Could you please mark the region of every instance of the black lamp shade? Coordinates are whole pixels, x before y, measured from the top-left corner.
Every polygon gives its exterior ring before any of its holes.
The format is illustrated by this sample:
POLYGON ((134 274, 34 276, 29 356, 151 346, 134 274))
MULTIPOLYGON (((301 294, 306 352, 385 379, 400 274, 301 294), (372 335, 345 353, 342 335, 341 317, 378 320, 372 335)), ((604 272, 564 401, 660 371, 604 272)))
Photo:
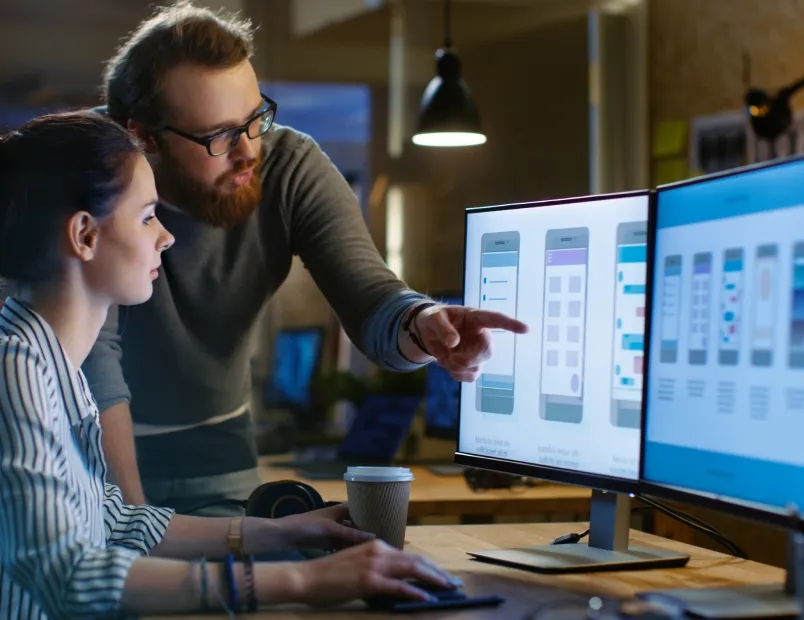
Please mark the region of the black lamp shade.
POLYGON ((770 97, 765 90, 750 89, 745 97, 745 102, 752 128, 758 137, 771 141, 775 140, 789 129, 792 122, 792 111, 789 98, 786 94, 781 93, 775 97, 770 97))
POLYGON ((414 143, 426 146, 464 146, 484 143, 486 139, 482 132, 479 114, 474 98, 468 86, 460 76, 460 60, 455 53, 447 49, 441 49, 436 53, 437 76, 430 81, 424 93, 421 101, 418 130, 413 139, 414 143))

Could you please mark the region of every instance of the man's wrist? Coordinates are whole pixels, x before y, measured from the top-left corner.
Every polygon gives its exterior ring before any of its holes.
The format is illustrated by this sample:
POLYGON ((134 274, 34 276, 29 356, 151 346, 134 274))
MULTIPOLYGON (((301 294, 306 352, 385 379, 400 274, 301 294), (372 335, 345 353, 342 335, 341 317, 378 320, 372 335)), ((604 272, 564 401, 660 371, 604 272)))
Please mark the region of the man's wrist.
POLYGON ((418 303, 429 301, 428 297, 410 290, 401 290, 392 294, 367 318, 364 328, 364 341, 367 357, 385 369, 400 372, 412 372, 422 365, 422 361, 411 361, 410 355, 416 360, 420 358, 418 350, 407 338, 401 327, 402 322, 411 308, 418 303))
POLYGON ((417 348, 428 357, 433 357, 422 340, 420 332, 418 328, 417 321, 422 311, 437 305, 435 302, 427 301, 416 305, 410 309, 402 323, 402 327, 405 331, 410 339, 417 348))
POLYGON ((399 324, 397 343, 400 354, 410 363, 423 365, 429 363, 434 359, 429 353, 421 340, 418 330, 414 323, 420 313, 428 308, 438 304, 428 299, 423 299, 413 304, 405 311, 399 324))

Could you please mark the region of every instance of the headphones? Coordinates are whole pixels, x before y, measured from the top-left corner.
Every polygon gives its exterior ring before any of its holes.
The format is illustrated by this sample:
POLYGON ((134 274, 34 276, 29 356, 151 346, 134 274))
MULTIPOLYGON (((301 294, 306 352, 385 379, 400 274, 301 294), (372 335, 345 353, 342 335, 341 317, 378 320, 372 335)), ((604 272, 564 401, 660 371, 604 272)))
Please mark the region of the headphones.
POLYGON ((311 486, 301 482, 289 480, 263 483, 253 491, 245 503, 246 515, 265 518, 279 518, 311 511, 339 504, 339 502, 325 502, 320 494, 311 486))
POLYGON ((247 500, 235 500, 229 499, 212 502, 198 506, 187 512, 191 514, 203 508, 221 505, 234 505, 245 508, 246 516, 250 516, 275 519, 316 510, 340 504, 341 502, 326 502, 318 492, 311 486, 302 482, 289 480, 281 480, 262 484, 253 491, 247 500))

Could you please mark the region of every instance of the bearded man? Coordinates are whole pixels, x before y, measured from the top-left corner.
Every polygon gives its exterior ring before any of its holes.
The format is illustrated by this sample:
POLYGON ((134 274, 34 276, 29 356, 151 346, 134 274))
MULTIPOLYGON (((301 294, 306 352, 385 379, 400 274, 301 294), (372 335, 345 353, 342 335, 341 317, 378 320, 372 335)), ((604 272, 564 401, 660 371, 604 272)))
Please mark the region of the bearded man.
POLYGON ((250 394, 249 339, 261 309, 287 277, 294 254, 300 256, 354 343, 375 363, 397 372, 411 371, 427 363, 440 363, 458 380, 473 381, 490 353, 490 329, 526 330, 524 324, 499 314, 470 308, 441 305, 409 289, 387 269, 370 238, 353 191, 311 137, 273 123, 278 105, 262 92, 250 59, 253 52, 253 33, 250 23, 183 2, 157 11, 130 35, 108 65, 105 82, 106 114, 139 136, 153 167, 160 200, 156 214, 177 241, 163 256, 163 275, 154 282, 154 295, 145 305, 111 310, 105 328, 83 367, 100 410, 104 450, 112 475, 130 504, 145 502, 209 516, 242 514, 240 507, 220 505, 202 511, 195 508, 224 500, 245 498, 260 484, 253 427, 248 408, 250 394))

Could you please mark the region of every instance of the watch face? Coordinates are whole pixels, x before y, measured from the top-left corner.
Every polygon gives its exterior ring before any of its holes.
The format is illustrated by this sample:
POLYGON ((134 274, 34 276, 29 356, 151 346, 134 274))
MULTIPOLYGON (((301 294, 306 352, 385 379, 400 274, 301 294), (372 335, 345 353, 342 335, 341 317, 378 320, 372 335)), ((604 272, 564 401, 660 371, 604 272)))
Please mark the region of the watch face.
POLYGON ((244 517, 233 517, 230 522, 229 532, 227 538, 227 547, 232 554, 238 557, 242 554, 242 532, 244 517))

